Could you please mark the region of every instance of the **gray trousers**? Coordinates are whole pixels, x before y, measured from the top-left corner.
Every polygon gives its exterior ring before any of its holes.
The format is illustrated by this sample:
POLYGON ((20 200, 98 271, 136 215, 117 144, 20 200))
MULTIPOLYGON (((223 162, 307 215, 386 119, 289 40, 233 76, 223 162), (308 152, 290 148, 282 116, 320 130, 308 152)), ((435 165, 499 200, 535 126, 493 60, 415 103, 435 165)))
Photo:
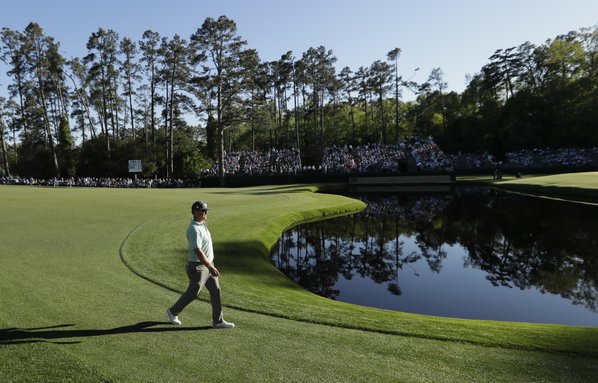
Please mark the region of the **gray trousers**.
POLYGON ((172 314, 177 315, 190 303, 197 297, 204 285, 208 290, 210 294, 210 298, 212 309, 213 324, 222 322, 223 316, 221 302, 221 291, 218 278, 211 275, 207 267, 200 263, 188 262, 185 269, 189 279, 189 284, 187 289, 170 309, 172 314))

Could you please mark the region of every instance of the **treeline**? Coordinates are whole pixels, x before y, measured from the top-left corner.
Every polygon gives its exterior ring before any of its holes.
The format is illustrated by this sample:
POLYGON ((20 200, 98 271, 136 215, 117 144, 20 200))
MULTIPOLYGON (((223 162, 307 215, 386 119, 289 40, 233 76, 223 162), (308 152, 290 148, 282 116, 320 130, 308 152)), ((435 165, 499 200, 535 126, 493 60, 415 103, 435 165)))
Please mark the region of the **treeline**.
POLYGON ((304 164, 319 164, 325 146, 389 143, 415 135, 432 137, 446 153, 487 151, 500 158, 507 152, 525 148, 598 146, 598 28, 588 28, 562 35, 537 46, 527 42, 515 47, 497 50, 480 72, 470 77, 464 93, 448 92, 441 68, 435 68, 424 83, 411 82, 411 72, 404 76, 399 69, 400 49, 396 47, 368 67, 335 69, 336 58, 333 51, 321 46, 296 55, 291 51, 282 54, 279 60, 266 63, 238 34, 235 22, 225 16, 207 19, 187 40, 179 36, 164 37, 148 29, 138 42, 101 27, 88 38, 86 56, 67 59, 60 54, 60 44, 33 22, 20 32, 3 27, 0 36, 0 57, 9 69, 8 99, 0 98, 1 173, 40 177, 67 176, 126 176, 128 159, 140 159, 143 163, 143 176, 176 177, 196 177, 201 169, 219 163, 225 151, 299 148, 304 164), (408 87, 418 95, 415 101, 403 103, 401 92, 408 87))

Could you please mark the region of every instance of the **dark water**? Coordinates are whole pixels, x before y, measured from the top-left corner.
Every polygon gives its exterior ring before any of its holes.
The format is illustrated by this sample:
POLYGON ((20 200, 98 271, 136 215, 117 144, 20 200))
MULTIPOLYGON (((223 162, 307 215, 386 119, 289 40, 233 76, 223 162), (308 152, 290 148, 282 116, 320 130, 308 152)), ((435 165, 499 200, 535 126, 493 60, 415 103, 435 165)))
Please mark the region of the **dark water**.
POLYGON ((355 215, 298 226, 284 234, 273 254, 273 261, 285 274, 309 290, 332 299, 363 305, 401 311, 450 317, 594 326, 598 325, 598 207, 530 197, 479 188, 458 188, 453 193, 439 194, 352 195, 365 201, 368 205, 365 211, 355 215))

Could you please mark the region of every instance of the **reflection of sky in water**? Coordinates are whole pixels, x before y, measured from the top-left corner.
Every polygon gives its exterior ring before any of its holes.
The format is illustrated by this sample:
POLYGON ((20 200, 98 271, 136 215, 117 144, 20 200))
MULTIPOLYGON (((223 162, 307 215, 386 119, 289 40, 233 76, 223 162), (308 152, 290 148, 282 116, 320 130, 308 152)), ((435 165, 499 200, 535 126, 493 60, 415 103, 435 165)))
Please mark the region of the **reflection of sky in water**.
MULTIPOLYGON (((355 274, 349 282, 341 276, 333 288, 340 291, 337 300, 361 305, 401 311, 449 317, 542 323, 564 324, 588 326, 598 326, 598 315, 580 305, 573 305, 570 301, 559 296, 548 293, 543 294, 535 288, 523 290, 501 286, 495 288, 485 277, 486 273, 479 269, 463 267, 464 249, 459 246, 443 245, 442 249, 447 252, 447 258, 443 260, 440 273, 433 273, 424 257, 414 263, 405 265, 399 270, 398 282, 403 294, 399 296, 390 294, 387 289, 387 283, 377 284, 371 280, 355 274)), ((414 238, 402 236, 404 253, 419 251, 414 238)))
MULTIPOLYGON (((392 197, 387 200, 371 199, 366 211, 353 221, 326 221, 326 249, 333 248, 330 236, 341 235, 345 253, 352 237, 355 246, 350 257, 348 253, 337 259, 327 250, 319 264, 315 261, 314 244, 320 241, 314 236, 320 229, 310 229, 310 270, 296 271, 296 248, 287 249, 291 256, 287 265, 301 276, 304 282, 326 295, 326 291, 340 301, 392 310, 449 317, 493 320, 594 326, 598 327, 598 314, 583 304, 573 305, 573 299, 549 292, 542 293, 541 289, 575 288, 575 278, 597 278, 574 273, 592 273, 597 261, 594 255, 596 241, 592 235, 578 236, 581 227, 594 232, 598 225, 594 218, 596 209, 577 205, 548 205, 535 199, 517 199, 511 195, 480 194, 468 190, 448 198, 428 196, 421 196, 410 199, 392 197), (340 269, 335 272, 334 262, 341 262, 341 269, 360 263, 365 238, 355 238, 349 233, 354 222, 361 222, 361 228, 375 231, 380 219, 386 217, 397 217, 397 227, 407 227, 414 236, 402 231, 400 236, 402 265, 394 279, 394 259, 395 237, 385 238, 386 264, 392 265, 391 270, 387 270, 385 282, 378 284, 367 276, 363 278, 355 268, 350 271, 351 280, 344 279, 340 269), (532 246, 538 246, 549 253, 549 258, 537 258, 537 251, 515 255, 496 254, 492 256, 481 251, 493 236, 503 242, 496 249, 513 240, 523 245, 522 238, 533 238, 532 246), (448 235, 456 245, 443 244, 440 249, 444 255, 435 258, 439 249, 425 245, 431 261, 439 261, 440 271, 434 273, 415 239, 423 236, 434 242, 442 238, 444 230, 434 226, 441 215, 448 235), (468 251, 461 244, 461 234, 470 244, 478 240, 475 259, 470 259, 468 251), (539 223, 538 211, 543 224, 560 228, 543 234, 534 228, 539 223), (553 274, 553 266, 574 274, 553 274), (392 285, 398 286, 401 295, 392 294, 392 285), (477 234, 470 236, 469 226, 474 227, 477 234), (488 278, 499 279, 496 287, 488 278), (512 287, 499 285, 503 279, 512 287), (582 258, 577 257, 575 251, 584 252, 582 258), (325 270, 327 274, 318 275, 316 270, 325 270), (572 227, 569 231, 562 229, 563 225, 572 227), (572 262, 578 266, 567 268, 572 262), (508 231, 510 240, 503 236, 508 231), (528 286, 521 290, 517 285, 528 286), (368 223, 359 220, 365 217, 368 223), (590 217, 588 222, 583 217, 590 217)), ((365 267, 366 273, 383 273, 380 265, 370 258, 365 267)), ((583 296, 583 290, 574 289, 578 299, 583 296)), ((298 231, 293 231, 292 238, 295 243, 298 239, 298 231)), ((590 282, 591 294, 596 294, 596 287, 590 282)), ((301 242, 305 241, 306 229, 301 233, 301 242)), ((372 250, 378 252, 378 246, 374 242, 372 250)), ((301 249, 301 257, 305 257, 306 249, 301 249)), ((389 223, 394 231, 395 220, 389 223)), ((566 295, 574 291, 565 290, 566 295)), ((277 263, 277 255, 272 259, 277 263)))

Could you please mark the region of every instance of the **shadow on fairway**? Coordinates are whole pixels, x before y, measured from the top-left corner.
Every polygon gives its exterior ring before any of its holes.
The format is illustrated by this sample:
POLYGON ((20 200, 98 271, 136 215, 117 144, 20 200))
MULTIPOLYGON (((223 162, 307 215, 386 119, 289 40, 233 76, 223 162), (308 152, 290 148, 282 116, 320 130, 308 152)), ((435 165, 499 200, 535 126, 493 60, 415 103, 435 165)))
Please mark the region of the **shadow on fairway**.
POLYGON ((0 329, 0 346, 9 345, 44 342, 58 344, 70 344, 79 343, 82 341, 58 341, 60 340, 74 338, 82 338, 95 336, 114 335, 132 333, 151 333, 162 332, 185 331, 192 331, 214 329, 210 326, 188 327, 171 326, 170 322, 158 322, 147 321, 137 323, 132 325, 117 327, 110 329, 84 329, 80 330, 68 329, 63 329, 74 326, 73 324, 65 324, 53 326, 23 329, 17 328, 12 328, 0 329), (155 327, 153 326, 168 325, 168 327, 155 327))
MULTIPOLYGON (((233 188, 231 189, 218 190, 218 194, 245 195, 259 195, 270 194, 291 193, 310 192, 314 192, 316 188, 310 185, 278 185, 276 186, 263 186, 256 188, 241 188, 242 190, 233 188)), ((342 189, 342 187, 337 186, 334 190, 342 189)), ((342 186, 345 184, 339 184, 342 186)))

